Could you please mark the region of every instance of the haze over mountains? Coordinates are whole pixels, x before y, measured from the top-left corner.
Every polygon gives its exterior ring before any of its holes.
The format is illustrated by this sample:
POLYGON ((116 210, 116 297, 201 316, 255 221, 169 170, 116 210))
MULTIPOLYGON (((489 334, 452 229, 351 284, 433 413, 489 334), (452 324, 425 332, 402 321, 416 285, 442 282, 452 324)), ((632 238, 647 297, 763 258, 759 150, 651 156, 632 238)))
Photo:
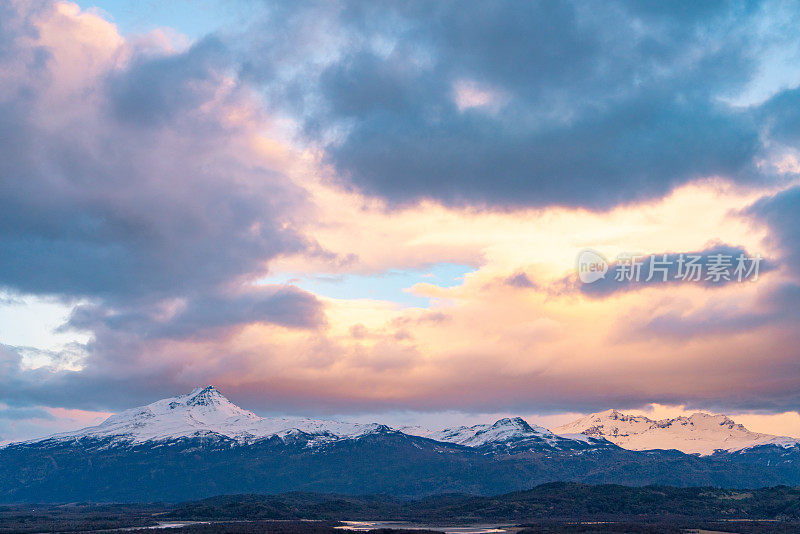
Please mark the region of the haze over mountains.
POLYGON ((613 411, 593 415, 552 431, 517 418, 504 418, 493 423, 439 430, 425 430, 418 427, 397 429, 378 423, 367 424, 293 417, 262 418, 233 404, 212 386, 115 414, 96 426, 0 448, 0 502, 135 501, 177 501, 223 494, 304 491, 358 494, 385 494, 410 497, 449 492, 491 494, 527 489, 544 482, 561 481, 647 485, 750 487, 800 483, 800 443, 796 440, 752 433, 722 416, 697 415, 658 422, 613 411), (654 450, 627 450, 646 446, 654 450))

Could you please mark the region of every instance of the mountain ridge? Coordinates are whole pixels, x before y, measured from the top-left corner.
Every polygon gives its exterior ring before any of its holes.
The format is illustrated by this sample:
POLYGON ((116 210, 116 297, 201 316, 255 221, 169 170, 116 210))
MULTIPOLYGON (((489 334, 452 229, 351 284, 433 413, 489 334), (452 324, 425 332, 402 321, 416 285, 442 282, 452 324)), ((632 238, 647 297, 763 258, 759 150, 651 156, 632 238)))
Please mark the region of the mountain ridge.
POLYGON ((711 455, 718 451, 734 452, 764 445, 791 447, 800 444, 799 439, 752 432, 726 416, 700 413, 668 419, 654 420, 642 415, 629 415, 613 409, 591 414, 551 430, 528 422, 520 417, 508 417, 489 423, 432 430, 427 428, 407 426, 396 428, 376 422, 356 423, 329 419, 313 419, 305 417, 261 417, 234 404, 212 385, 196 388, 187 394, 163 399, 113 415, 97 425, 23 442, 31 444, 49 441, 79 440, 83 438, 111 438, 120 443, 139 443, 197 437, 224 437, 243 444, 273 437, 283 439, 301 433, 309 437, 308 447, 344 439, 355 439, 370 433, 390 430, 443 442, 478 448, 517 448, 527 446, 552 449, 618 446, 630 450, 677 450, 690 454, 711 455))
POLYGON ((34 441, 10 444, 0 449, 0 502, 136 502, 177 501, 232 493, 276 493, 292 491, 356 494, 371 493, 410 497, 447 493, 493 494, 526 489, 541 483, 560 481, 636 485, 710 486, 748 488, 782 484, 800 485, 800 446, 759 445, 733 453, 720 451, 702 457, 675 450, 627 450, 606 439, 581 434, 562 436, 518 418, 502 418, 494 423, 459 427, 432 432, 405 428, 406 432, 376 423, 363 424, 301 418, 263 418, 233 404, 212 387, 208 387, 115 414, 99 425, 34 441))
POLYGON ((112 415, 100 424, 68 432, 63 432, 41 439, 29 440, 24 443, 35 443, 51 440, 57 441, 76 440, 83 438, 114 438, 121 442, 138 443, 195 437, 225 437, 241 443, 246 443, 275 436, 282 437, 299 431, 312 436, 319 442, 349 437, 356 437, 383 427, 377 423, 367 424, 313 419, 302 417, 261 417, 232 403, 213 386, 209 385, 194 390, 187 394, 163 399, 112 415))
POLYGON ((615 446, 605 439, 564 437, 556 435, 546 428, 530 424, 520 417, 499 419, 495 423, 456 427, 435 431, 418 427, 402 427, 398 429, 379 423, 354 423, 328 419, 314 419, 303 417, 261 417, 232 403, 212 385, 194 389, 188 394, 163 399, 113 415, 97 425, 23 442, 27 444, 74 441, 89 439, 109 440, 106 446, 140 444, 150 442, 166 442, 188 438, 227 438, 241 445, 271 438, 296 441, 299 435, 306 437, 306 447, 316 447, 335 441, 359 438, 375 432, 395 432, 475 448, 483 447, 512 449, 541 448, 565 450, 615 446))
POLYGON ((606 439, 626 449, 638 451, 660 449, 664 450, 675 449, 689 454, 710 455, 718 451, 734 452, 766 445, 774 445, 780 447, 791 447, 800 444, 800 440, 786 436, 778 436, 753 432, 724 415, 716 415, 698 412, 691 415, 655 420, 642 415, 629 415, 612 409, 583 417, 554 429, 557 434, 581 434, 592 437, 606 439))

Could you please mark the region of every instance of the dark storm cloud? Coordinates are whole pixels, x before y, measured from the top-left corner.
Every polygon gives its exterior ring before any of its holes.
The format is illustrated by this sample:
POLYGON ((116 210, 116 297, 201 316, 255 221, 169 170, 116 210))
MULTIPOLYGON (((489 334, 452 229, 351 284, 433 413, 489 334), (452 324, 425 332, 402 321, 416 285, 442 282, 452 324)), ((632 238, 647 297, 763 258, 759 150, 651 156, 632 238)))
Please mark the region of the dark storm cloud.
MULTIPOLYGON (((736 181, 761 180, 752 163, 761 150, 759 117, 747 108, 733 108, 720 99, 742 92, 756 71, 760 38, 752 30, 761 8, 735 2, 665 5, 636 3, 448 2, 352 3, 338 10, 306 6, 292 17, 275 16, 283 37, 297 27, 309 31, 309 19, 340 32, 341 53, 319 69, 301 68, 302 81, 282 85, 278 102, 299 108, 309 137, 326 145, 329 160, 349 183, 396 204, 431 198, 455 205, 544 206, 553 204, 599 208, 661 196, 676 186, 701 177, 720 175, 736 181), (458 106, 458 84, 486 93, 487 103, 458 106)), ((269 40, 261 49, 267 53, 278 45, 269 40)))

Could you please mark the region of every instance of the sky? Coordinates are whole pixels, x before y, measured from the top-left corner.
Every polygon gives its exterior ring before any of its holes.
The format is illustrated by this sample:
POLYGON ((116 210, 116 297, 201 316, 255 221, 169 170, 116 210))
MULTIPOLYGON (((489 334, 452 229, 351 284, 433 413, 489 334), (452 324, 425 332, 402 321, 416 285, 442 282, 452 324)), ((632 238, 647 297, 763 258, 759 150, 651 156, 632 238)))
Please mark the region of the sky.
POLYGON ((0 4, 0 443, 31 438, 99 422, 111 413, 213 384, 234 402, 261 415, 292 414, 438 426, 483 422, 513 414, 550 427, 609 407, 659 418, 700 411, 729 414, 752 430, 800 437, 800 35, 800 7, 782 2, 317 2, 116 0, 68 2, 13 0, 0 4), (701 269, 698 278, 682 272, 685 259, 701 269))

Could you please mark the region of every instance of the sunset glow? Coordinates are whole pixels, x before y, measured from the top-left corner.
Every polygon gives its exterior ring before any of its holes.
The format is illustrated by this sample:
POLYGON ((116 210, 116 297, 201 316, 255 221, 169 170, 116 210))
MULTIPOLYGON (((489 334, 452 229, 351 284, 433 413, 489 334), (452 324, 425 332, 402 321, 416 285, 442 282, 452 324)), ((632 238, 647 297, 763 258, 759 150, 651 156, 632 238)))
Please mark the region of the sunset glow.
POLYGON ((800 122, 800 70, 773 66, 800 50, 798 34, 778 19, 779 3, 766 3, 744 14, 753 24, 732 24, 726 8, 717 13, 654 14, 621 3, 613 14, 592 16, 590 4, 536 4, 542 43, 502 42, 504 13, 456 16, 444 2, 428 9, 397 3, 383 13, 369 4, 253 5, 227 19, 216 1, 182 20, 165 8, 134 20, 123 2, 11 0, 0 12, 0 444, 96 423, 110 413, 210 384, 257 414, 283 414, 452 423, 477 422, 512 413, 549 427, 613 407, 656 418, 701 412, 728 414, 754 431, 800 437, 800 122), (587 248, 613 260, 621 254, 710 256, 718 248, 765 258, 757 280, 716 284, 686 281, 586 287, 576 276, 576 257, 587 248), (490 60, 485 50, 505 55, 509 63, 490 60), (465 43, 448 24, 475 37, 465 43))

